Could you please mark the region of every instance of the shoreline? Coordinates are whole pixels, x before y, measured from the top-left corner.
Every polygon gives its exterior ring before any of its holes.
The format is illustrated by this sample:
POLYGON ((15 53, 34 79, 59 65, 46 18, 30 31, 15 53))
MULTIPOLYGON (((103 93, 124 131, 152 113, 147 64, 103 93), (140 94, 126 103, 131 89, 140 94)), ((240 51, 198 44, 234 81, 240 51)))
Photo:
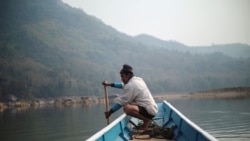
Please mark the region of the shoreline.
MULTIPOLYGON (((73 97, 61 97, 49 100, 44 99, 40 99, 29 101, 22 100, 18 101, 10 102, 0 102, 0 112, 2 112, 8 109, 25 110, 29 108, 41 108, 50 106, 59 107, 67 107, 72 106, 70 107, 79 106, 89 106, 93 104, 105 104, 105 98, 103 97, 78 96, 77 96, 73 97)), ((156 101, 167 100, 171 100, 192 99, 235 99, 250 98, 250 87, 238 87, 236 88, 229 88, 213 90, 196 92, 194 93, 174 93, 154 94, 153 96, 156 101)), ((109 101, 113 103, 114 99, 119 95, 110 95, 109 97, 109 101)))
POLYGON ((237 87, 235 88, 228 88, 211 90, 205 91, 201 91, 193 93, 179 94, 159 94, 154 96, 155 99, 158 100, 169 100, 186 99, 237 99, 246 98, 250 98, 250 87, 237 87))
POLYGON ((240 92, 234 93, 236 92, 219 93, 211 93, 207 92, 209 93, 197 93, 181 94, 159 94, 154 96, 154 99, 157 100, 171 100, 188 99, 235 99, 250 98, 250 92, 246 93, 244 92, 240 92))

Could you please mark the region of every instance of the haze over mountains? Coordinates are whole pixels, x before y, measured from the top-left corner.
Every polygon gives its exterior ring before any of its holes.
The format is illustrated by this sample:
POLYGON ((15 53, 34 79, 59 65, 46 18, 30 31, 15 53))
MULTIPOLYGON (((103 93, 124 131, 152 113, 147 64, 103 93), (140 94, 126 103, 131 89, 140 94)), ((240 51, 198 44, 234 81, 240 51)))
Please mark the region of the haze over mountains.
POLYGON ((245 58, 249 58, 250 56, 250 46, 246 44, 237 43, 231 44, 222 44, 218 45, 214 44, 210 46, 194 46, 190 47, 180 43, 176 41, 166 41, 159 39, 156 38, 149 35, 142 34, 135 37, 136 39, 147 46, 152 46, 156 47, 167 48, 170 50, 175 50, 183 52, 185 52, 187 51, 191 53, 206 54, 218 52, 220 52, 226 55, 236 58, 241 58, 239 57, 245 58))
MULTIPOLYGON (((0 3, 0 11, 1 15, 0 28, 0 100, 7 99, 11 94, 18 98, 35 98, 44 97, 73 96, 78 95, 82 96, 97 95, 103 95, 103 87, 101 84, 102 80, 120 81, 119 72, 123 64, 127 63, 133 66, 137 76, 143 77, 153 93, 187 92, 228 87, 250 86, 250 45, 237 43, 224 45, 212 45, 209 47, 189 47, 177 41, 164 41, 153 37, 149 35, 141 35, 134 37, 124 34, 111 27, 106 25, 100 20, 94 17, 88 15, 81 10, 73 8, 63 3, 59 0, 2 0, 0 3)), ((110 88, 110 93, 120 92, 110 88)))

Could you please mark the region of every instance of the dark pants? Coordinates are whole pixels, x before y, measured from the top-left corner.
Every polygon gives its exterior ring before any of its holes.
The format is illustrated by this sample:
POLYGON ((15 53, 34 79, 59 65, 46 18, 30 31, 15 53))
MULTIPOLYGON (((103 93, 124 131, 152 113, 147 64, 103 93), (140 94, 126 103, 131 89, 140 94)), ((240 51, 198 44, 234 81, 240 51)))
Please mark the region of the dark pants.
POLYGON ((151 119, 156 115, 153 115, 149 114, 145 108, 141 106, 138 106, 139 110, 139 113, 147 118, 151 119))

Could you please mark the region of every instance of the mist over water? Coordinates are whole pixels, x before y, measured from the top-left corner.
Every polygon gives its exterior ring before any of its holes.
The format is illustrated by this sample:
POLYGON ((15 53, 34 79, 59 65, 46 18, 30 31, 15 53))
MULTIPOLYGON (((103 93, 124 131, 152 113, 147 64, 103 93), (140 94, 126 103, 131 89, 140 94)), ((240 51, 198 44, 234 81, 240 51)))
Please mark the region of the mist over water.
MULTIPOLYGON (((0 140, 3 141, 45 141, 82 141, 101 129, 106 126, 106 120, 104 117, 105 105, 92 105, 90 106, 66 107, 61 108, 57 107, 49 107, 38 109, 28 109, 24 111, 8 110, 0 113, 0 140)), ((221 141, 233 141, 238 140, 243 141, 250 140, 250 111, 249 107, 250 99, 240 99, 236 100, 176 100, 168 101, 190 119, 204 129, 221 141)), ((120 109, 118 112, 111 116, 111 122, 123 112, 120 109)))

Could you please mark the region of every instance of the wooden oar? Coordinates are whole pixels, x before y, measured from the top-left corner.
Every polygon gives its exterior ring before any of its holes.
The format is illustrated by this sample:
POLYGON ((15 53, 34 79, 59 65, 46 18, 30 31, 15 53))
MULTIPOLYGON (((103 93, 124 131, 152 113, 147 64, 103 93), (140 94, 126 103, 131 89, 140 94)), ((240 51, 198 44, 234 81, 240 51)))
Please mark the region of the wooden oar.
MULTIPOLYGON (((104 86, 105 96, 106 112, 109 111, 109 102, 107 90, 106 86, 104 86)), ((108 116, 107 121, 107 125, 110 123, 109 118, 108 116)))

